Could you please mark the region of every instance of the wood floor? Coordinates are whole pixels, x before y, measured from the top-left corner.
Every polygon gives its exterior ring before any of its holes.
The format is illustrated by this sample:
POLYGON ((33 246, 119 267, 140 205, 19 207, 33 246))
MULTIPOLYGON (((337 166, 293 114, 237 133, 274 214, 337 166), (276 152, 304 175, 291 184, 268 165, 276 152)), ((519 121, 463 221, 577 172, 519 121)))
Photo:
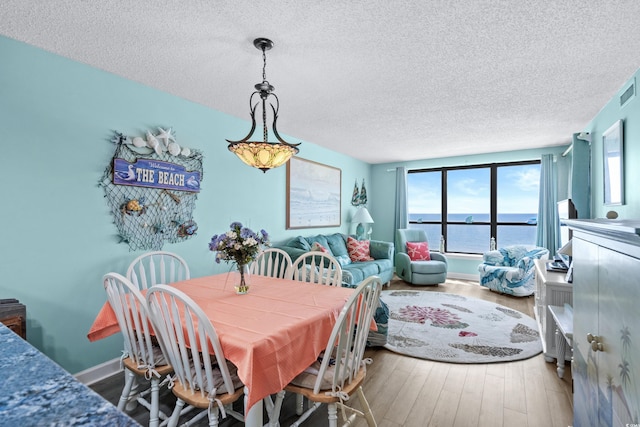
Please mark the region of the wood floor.
MULTIPOLYGON (((375 361, 368 368, 364 390, 379 427, 415 426, 498 427, 567 427, 573 424, 571 368, 567 363, 563 380, 557 377, 555 363, 545 363, 542 354, 523 361, 489 364, 456 364, 435 362, 399 355, 384 349, 368 349, 366 355, 375 361)), ((488 300, 522 312, 533 317, 533 297, 520 298, 501 295, 481 287, 475 282, 451 279, 437 287, 413 287, 397 279, 392 281, 390 289, 416 289, 433 292, 448 292, 488 300)), ((122 387, 123 375, 119 374, 90 386, 115 405, 122 387)), ((293 398, 287 396, 282 412, 281 427, 287 427, 294 419, 293 398)), ((326 408, 322 408, 303 424, 311 427, 327 425, 326 408)), ((164 391, 161 398, 161 408, 169 414, 175 400, 170 392, 164 391)), ((140 407, 129 414, 144 426, 148 423, 148 413, 140 407)), ((221 426, 227 427, 244 425, 229 417, 221 422, 221 426)), ((194 425, 207 426, 206 417, 194 425)), ((356 426, 367 426, 361 419, 356 426)))

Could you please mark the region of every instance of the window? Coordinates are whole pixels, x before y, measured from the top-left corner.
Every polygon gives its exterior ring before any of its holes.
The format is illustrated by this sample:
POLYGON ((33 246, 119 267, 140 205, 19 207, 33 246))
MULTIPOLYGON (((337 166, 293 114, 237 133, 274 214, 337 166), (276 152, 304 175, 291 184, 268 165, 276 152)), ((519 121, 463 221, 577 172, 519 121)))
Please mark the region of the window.
POLYGON ((538 198, 540 167, 540 161, 506 163, 409 171, 408 176, 408 199, 409 227, 424 229, 427 234, 430 248, 438 248, 441 236, 445 238, 445 248, 447 252, 481 254, 489 249, 491 238, 494 237, 498 246, 505 246, 515 244, 535 244, 538 206, 538 198))

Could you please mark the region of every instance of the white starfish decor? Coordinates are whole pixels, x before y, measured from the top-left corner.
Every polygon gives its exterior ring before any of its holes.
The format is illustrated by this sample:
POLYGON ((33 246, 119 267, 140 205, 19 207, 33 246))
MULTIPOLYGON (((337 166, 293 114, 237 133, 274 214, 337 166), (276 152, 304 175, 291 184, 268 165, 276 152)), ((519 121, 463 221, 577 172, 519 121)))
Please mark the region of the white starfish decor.
POLYGON ((156 136, 158 140, 162 141, 162 144, 163 142, 165 148, 168 148, 170 141, 175 142, 175 138, 172 134, 172 127, 167 130, 164 129, 159 127, 158 129, 160 133, 156 136))

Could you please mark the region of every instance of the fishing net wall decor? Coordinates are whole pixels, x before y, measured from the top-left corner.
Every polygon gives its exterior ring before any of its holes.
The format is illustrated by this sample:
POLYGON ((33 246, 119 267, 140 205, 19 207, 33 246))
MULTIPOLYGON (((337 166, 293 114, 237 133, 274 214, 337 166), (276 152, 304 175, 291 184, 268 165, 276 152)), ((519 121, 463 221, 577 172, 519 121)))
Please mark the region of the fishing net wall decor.
MULTIPOLYGON (((120 241, 128 244, 131 250, 161 250, 165 242, 175 243, 187 240, 197 233, 197 223, 192 219, 202 174, 202 152, 177 146, 171 132, 160 129, 161 133, 155 136, 147 131, 147 139, 126 137, 117 132, 113 140, 117 147, 112 160, 105 170, 99 184, 103 189, 120 237, 120 241), (184 168, 187 176, 197 176, 197 186, 192 186, 191 192, 178 190, 178 180, 167 188, 152 188, 144 185, 144 170, 132 167, 139 162, 155 167, 168 165, 172 168, 184 168), (128 169, 119 170, 116 165, 128 165, 128 169), (123 181, 128 185, 120 185, 123 181)), ((155 173, 162 174, 162 170, 155 173)))

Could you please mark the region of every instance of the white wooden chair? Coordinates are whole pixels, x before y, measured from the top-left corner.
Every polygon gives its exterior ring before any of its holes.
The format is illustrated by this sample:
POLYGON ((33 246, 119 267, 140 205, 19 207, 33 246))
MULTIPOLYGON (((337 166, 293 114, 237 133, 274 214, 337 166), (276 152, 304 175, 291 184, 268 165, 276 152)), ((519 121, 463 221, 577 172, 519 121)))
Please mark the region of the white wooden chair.
POLYGON ((333 286, 342 286, 342 269, 338 261, 332 256, 326 253, 314 251, 310 251, 301 255, 293 262, 292 269, 292 276, 294 280, 333 286))
POLYGON ((166 284, 189 279, 190 277, 190 270, 185 260, 177 254, 165 251, 152 251, 144 254, 136 258, 129 266, 126 275, 129 280, 140 289, 145 289, 157 284, 166 284))
MULTIPOLYGON (((377 306, 382 286, 381 278, 371 275, 358 286, 345 305, 340 314, 321 358, 300 374, 285 388, 285 392, 292 392, 305 397, 313 403, 291 426, 297 426, 308 418, 317 408, 326 403, 328 407, 329 427, 337 427, 338 407, 344 416, 350 414, 345 425, 349 425, 358 417, 365 418, 369 427, 375 427, 376 423, 362 389, 366 374, 366 364, 371 361, 363 359, 367 338, 373 315, 377 306), (347 405, 353 393, 357 395, 362 407, 361 411, 347 405)), ((274 406, 269 414, 269 426, 279 426, 279 412, 284 394, 278 392, 274 406)))
POLYGON ((167 362, 159 346, 153 342, 146 301, 135 285, 118 273, 108 273, 103 277, 103 281, 108 300, 115 314, 124 338, 125 353, 122 361, 125 373, 125 383, 117 407, 121 412, 129 402, 137 402, 149 410, 150 414, 149 426, 155 427, 159 425, 159 419, 167 420, 167 416, 159 410, 159 396, 160 382, 163 376, 172 372, 172 367, 167 362), (136 391, 139 384, 144 381, 149 382, 149 387, 140 393, 136 391), (150 394, 150 401, 146 398, 150 394))
POLYGON ((250 274, 257 275, 280 278, 289 278, 291 273, 292 260, 286 251, 278 248, 270 248, 261 252, 257 257, 250 265, 250 274))
POLYGON ((193 422, 208 414, 210 427, 218 426, 220 411, 225 418, 227 413, 244 423, 244 415, 232 409, 232 403, 244 396, 244 386, 237 376, 237 368, 226 360, 215 329, 202 309, 186 294, 168 285, 156 285, 149 288, 146 297, 152 322, 162 348, 174 368, 171 390, 177 398, 176 406, 168 422, 168 427, 176 427, 185 404, 205 410, 188 422, 193 422))

